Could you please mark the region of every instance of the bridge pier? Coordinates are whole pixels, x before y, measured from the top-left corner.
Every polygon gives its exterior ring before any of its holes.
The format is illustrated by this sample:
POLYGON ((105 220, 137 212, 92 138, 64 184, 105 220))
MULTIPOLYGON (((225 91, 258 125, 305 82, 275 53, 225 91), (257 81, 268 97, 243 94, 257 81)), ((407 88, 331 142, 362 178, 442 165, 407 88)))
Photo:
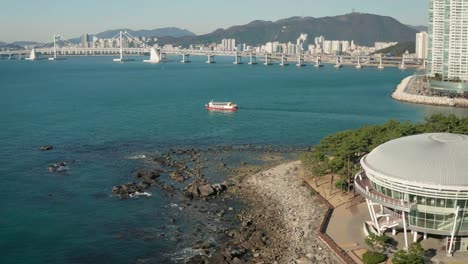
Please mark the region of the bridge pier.
POLYGON ((182 54, 182 59, 181 63, 186 64, 184 63, 188 63, 192 62, 190 60, 190 54, 184 54, 186 53, 182 54))
POLYGON ((206 63, 209 64, 217 63, 214 61, 214 55, 207 55, 207 59, 206 63))
POLYGON ((381 70, 384 69, 383 62, 382 56, 381 58, 380 56, 380 60, 378 68, 379 69, 381 70))
POLYGON ((265 57, 265 61, 264 65, 268 66, 272 65, 271 58, 272 57, 268 54, 266 54, 265 57))
POLYGON ((299 55, 298 58, 298 63, 296 65, 297 67, 301 67, 305 66, 304 61, 304 59, 302 55, 299 55))
POLYGON ((321 60, 320 57, 316 57, 316 62, 314 66, 315 68, 319 68, 324 66, 321 64, 321 60))
POLYGON ((257 63, 256 58, 257 57, 252 54, 250 54, 250 59, 248 64, 251 65, 256 65, 257 63))
POLYGON ((334 67, 337 68, 341 68, 342 66, 342 57, 336 57, 336 63, 334 67))
POLYGON ((282 54, 281 59, 281 61, 279 65, 283 67, 286 66, 288 66, 289 65, 286 57, 284 54, 282 54))
POLYGON ((405 70, 406 69, 405 62, 404 58, 402 58, 402 61, 399 67, 400 70, 405 70))
POLYGON ((236 54, 234 58, 234 60, 233 64, 237 65, 239 64, 243 64, 241 56, 238 54, 236 54))
POLYGON ((357 60, 357 65, 354 67, 357 69, 362 69, 362 65, 360 63, 360 57, 358 57, 357 60))

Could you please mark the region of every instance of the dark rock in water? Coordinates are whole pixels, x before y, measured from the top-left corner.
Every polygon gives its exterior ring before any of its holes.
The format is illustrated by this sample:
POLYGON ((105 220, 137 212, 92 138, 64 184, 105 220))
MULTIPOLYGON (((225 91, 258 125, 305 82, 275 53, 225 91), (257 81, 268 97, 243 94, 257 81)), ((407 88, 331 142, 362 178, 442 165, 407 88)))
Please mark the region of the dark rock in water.
POLYGON ((65 162, 62 162, 58 163, 50 164, 48 167, 49 172, 59 172, 66 171, 68 168, 66 163, 65 162))
POLYGON ((161 171, 157 170, 153 170, 155 171, 138 171, 136 175, 136 179, 137 178, 149 181, 155 181, 160 175, 161 171))
POLYGON ((44 145, 40 147, 41 152, 42 151, 46 151, 54 149, 53 148, 53 146, 51 145, 44 145))
POLYGON ((172 178, 171 179, 177 182, 183 182, 185 179, 182 174, 178 171, 174 172, 172 172, 168 175, 172 178))
POLYGON ((133 196, 138 193, 142 193, 147 188, 142 188, 141 184, 137 184, 133 182, 133 183, 124 184, 119 186, 114 186, 112 190, 112 193, 124 199, 127 199, 133 196))
POLYGON ((212 196, 217 195, 227 190, 227 188, 226 184, 211 184, 207 182, 203 181, 194 181, 185 188, 184 191, 185 196, 191 198, 189 199, 198 198, 206 198, 212 196))

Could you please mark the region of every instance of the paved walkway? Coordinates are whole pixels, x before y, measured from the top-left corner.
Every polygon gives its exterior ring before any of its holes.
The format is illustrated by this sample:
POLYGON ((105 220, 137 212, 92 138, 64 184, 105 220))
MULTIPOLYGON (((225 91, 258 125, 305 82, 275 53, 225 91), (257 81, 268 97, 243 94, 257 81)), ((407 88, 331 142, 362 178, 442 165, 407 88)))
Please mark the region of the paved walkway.
MULTIPOLYGON (((356 194, 356 196, 344 194, 340 190, 336 190, 331 183, 332 178, 331 175, 321 177, 317 182, 306 173, 305 173, 304 180, 331 204, 335 207, 326 232, 335 242, 340 247, 358 263, 362 263, 362 254, 366 252, 364 245, 365 236, 362 230, 362 226, 368 214, 367 207, 362 197, 356 194)), ((338 180, 340 177, 335 177, 334 181, 338 180)))
MULTIPOLYGON (((363 223, 370 218, 365 200, 362 196, 356 194, 356 196, 344 194, 341 191, 331 187, 331 181, 332 177, 330 175, 322 177, 316 182, 308 172, 303 172, 303 179, 323 197, 331 204, 335 207, 326 232, 336 243, 340 247, 358 263, 362 263, 362 255, 367 251, 364 240, 363 223)), ((446 255, 444 245, 444 237, 429 237, 424 241, 421 233, 417 235, 417 241, 432 254, 431 262, 438 264, 455 264, 468 263, 468 252, 455 252, 454 256, 450 257, 446 255)), ((385 234, 395 239, 398 248, 402 249, 405 245, 403 232, 397 232, 397 236, 392 236, 391 229, 385 234)), ((413 234, 408 231, 407 236, 409 244, 413 242, 413 234)), ((391 264, 391 258, 386 262, 391 264)), ((334 182, 340 178, 335 177, 334 182)))

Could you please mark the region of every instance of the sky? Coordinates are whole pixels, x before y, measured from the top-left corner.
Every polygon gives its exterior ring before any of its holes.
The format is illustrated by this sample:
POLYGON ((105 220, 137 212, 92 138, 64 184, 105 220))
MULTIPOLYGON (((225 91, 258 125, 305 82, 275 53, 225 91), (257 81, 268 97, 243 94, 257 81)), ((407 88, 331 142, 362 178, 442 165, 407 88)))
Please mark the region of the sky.
POLYGON ((48 43, 54 33, 60 34, 65 38, 74 38, 86 33, 92 34, 111 29, 123 28, 140 29, 152 29, 172 26, 187 29, 197 34, 210 33, 216 29, 245 24, 253 20, 276 20, 293 16, 308 16, 317 17, 341 15, 352 11, 390 16, 405 24, 418 25, 428 25, 428 0, 228 0, 138 0, 134 1, 112 0, 5 0, 0 3, 2 11, 0 17, 0 41, 7 42, 22 40, 30 40, 48 43))

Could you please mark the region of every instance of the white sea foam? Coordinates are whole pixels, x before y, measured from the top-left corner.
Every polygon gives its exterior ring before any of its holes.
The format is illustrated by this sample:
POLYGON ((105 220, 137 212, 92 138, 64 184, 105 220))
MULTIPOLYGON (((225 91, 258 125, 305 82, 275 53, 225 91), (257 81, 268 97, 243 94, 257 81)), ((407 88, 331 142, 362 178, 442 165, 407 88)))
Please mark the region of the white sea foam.
POLYGON ((151 197, 152 195, 151 193, 145 192, 135 192, 134 194, 130 194, 130 197, 133 198, 140 196, 142 196, 151 197))
POLYGON ((127 159, 146 159, 147 157, 147 156, 143 154, 140 154, 138 155, 127 157, 127 159))

